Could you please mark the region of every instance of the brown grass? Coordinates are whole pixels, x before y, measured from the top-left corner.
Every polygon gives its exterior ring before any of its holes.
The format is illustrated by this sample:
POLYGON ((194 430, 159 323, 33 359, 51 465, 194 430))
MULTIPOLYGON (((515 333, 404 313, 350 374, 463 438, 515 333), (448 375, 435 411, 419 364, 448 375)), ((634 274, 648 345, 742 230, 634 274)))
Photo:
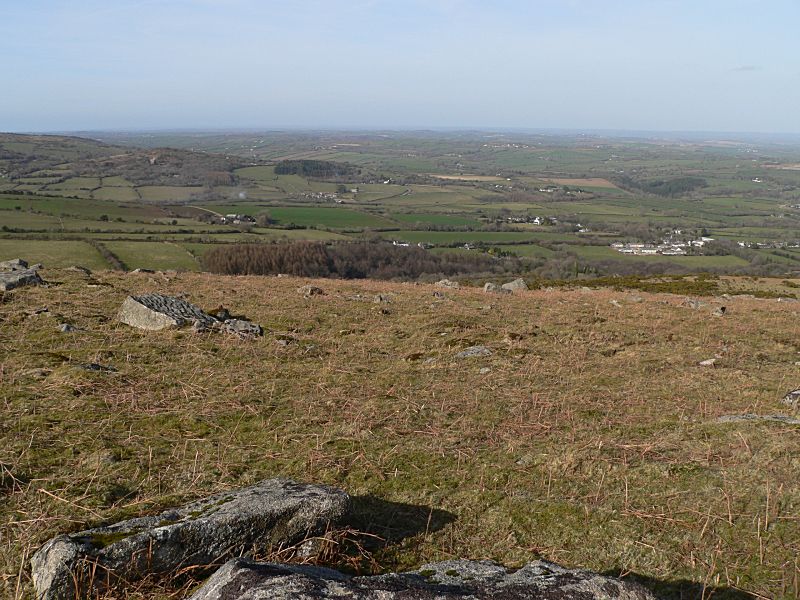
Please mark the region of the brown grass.
MULTIPOLYGON (((782 412, 781 395, 798 385, 798 304, 746 298, 719 299, 729 308, 724 318, 710 315, 715 304, 693 311, 677 296, 578 290, 536 291, 496 297, 474 289, 446 290, 444 299, 434 297, 432 286, 378 282, 312 281, 328 293, 305 300, 296 290, 306 279, 98 273, 99 287, 88 287, 83 276, 46 270, 44 276, 63 285, 19 290, 0 303, 0 597, 32 598, 28 559, 40 544, 56 534, 152 511, 182 501, 279 475, 340 486, 354 495, 416 506, 423 525, 386 545, 369 548, 369 560, 382 569, 409 568, 427 561, 456 557, 490 558, 517 565, 540 555, 569 565, 641 575, 669 597, 707 597, 714 588, 744 589, 773 599, 798 595, 800 538, 797 428, 775 423, 714 423, 723 414, 782 412), (264 325, 268 333, 255 341, 181 331, 144 333, 115 322, 113 316, 127 293, 185 293, 202 308, 223 305, 264 325), (493 349, 493 356, 457 361, 454 354, 477 343, 493 349), (89 361, 115 365, 117 373, 86 372, 76 366, 89 361), (55 328, 64 319, 87 331, 62 335, 55 328), (429 524, 435 508, 450 514, 438 526, 429 524), (393 295, 391 305, 370 302, 376 293, 393 295), (698 361, 720 356, 714 368, 699 367, 698 361), (25 311, 44 306, 51 312, 28 317, 25 311)), ((189 583, 148 592, 150 597, 185 597, 189 583)))
POLYGON ((618 187, 608 180, 603 178, 547 178, 546 181, 560 185, 573 186, 586 186, 591 187, 612 188, 616 189, 618 187))

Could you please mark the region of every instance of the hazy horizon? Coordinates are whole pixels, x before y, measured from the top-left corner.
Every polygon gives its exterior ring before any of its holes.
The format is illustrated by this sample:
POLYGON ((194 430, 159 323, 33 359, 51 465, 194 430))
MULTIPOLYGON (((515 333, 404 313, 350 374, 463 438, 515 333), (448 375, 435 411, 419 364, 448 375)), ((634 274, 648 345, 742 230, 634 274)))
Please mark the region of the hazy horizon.
POLYGON ((488 5, 472 0, 350 0, 334 3, 312 0, 284 3, 249 0, 121 0, 112 4, 98 1, 35 0, 6 8, 0 28, 6 93, 0 97, 0 130, 23 132, 293 130, 364 131, 457 130, 762 134, 795 135, 799 133, 800 63, 794 26, 800 19, 800 5, 791 1, 711 0, 701 5, 684 0, 614 0, 599 5, 588 0, 501 1, 488 5))

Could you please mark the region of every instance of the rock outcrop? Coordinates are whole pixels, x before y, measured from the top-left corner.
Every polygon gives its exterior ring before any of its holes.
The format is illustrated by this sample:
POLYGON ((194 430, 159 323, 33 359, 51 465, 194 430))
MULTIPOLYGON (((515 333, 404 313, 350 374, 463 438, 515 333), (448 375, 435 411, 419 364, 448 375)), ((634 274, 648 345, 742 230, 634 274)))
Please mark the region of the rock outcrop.
POLYGON ((31 558, 32 574, 37 600, 72 600, 94 590, 135 580, 151 574, 170 574, 187 567, 208 565, 252 551, 265 551, 269 546, 287 545, 323 531, 328 523, 337 521, 346 513, 350 497, 343 491, 325 486, 296 483, 285 479, 271 479, 247 488, 220 494, 153 516, 132 519, 108 526, 56 537, 43 545, 31 558))
POLYGON ((226 310, 222 319, 206 313, 198 307, 180 298, 155 294, 149 294, 141 296, 130 296, 125 299, 118 313, 118 319, 122 322, 137 328, 154 331, 191 325, 198 331, 213 329, 218 329, 244 337, 260 336, 264 333, 260 326, 244 319, 230 318, 226 310))
POLYGON ((352 577, 333 570, 309 566, 256 563, 242 559, 233 559, 219 569, 202 588, 192 596, 190 600, 254 600, 313 599, 404 600, 420 599, 441 600, 481 600, 485 599, 528 600, 655 600, 655 596, 638 584, 582 570, 567 569, 546 561, 533 562, 514 572, 489 561, 454 560, 427 565, 414 572, 361 577, 352 577))

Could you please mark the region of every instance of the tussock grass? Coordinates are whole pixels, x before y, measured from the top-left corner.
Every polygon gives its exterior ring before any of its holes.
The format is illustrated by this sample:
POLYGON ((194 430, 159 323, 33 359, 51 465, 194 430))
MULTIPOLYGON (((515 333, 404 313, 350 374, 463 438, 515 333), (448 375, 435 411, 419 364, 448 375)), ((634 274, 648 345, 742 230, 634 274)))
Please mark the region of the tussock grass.
MULTIPOLYGON (((47 270, 42 275, 60 286, 16 290, 0 306, 0 597, 32 598, 28 557, 51 536, 154 511, 190 499, 279 475, 340 486, 358 499, 351 522, 325 539, 324 561, 362 571, 414 568, 424 562, 454 557, 489 558, 516 565, 540 556, 571 565, 641 577, 668 597, 745 597, 737 589, 772 598, 798 596, 800 548, 798 428, 777 423, 715 423, 721 414, 782 412, 781 395, 798 385, 798 304, 744 297, 725 299, 725 317, 711 316, 716 300, 695 311, 682 305, 683 296, 611 290, 552 289, 496 297, 475 289, 445 290, 425 285, 257 277, 98 273, 93 288, 77 273, 47 270), (184 293, 202 308, 222 305, 265 326, 265 338, 251 340, 185 331, 141 332, 116 322, 113 316, 127 293, 184 293), (492 356, 457 361, 454 354, 478 343, 492 349, 492 356), (295 289, 308 281, 323 288, 327 295, 304 298, 295 289), (89 372, 78 367, 89 362, 115 366, 118 372, 89 372), (86 330, 72 335, 55 330, 65 320, 86 330), (391 304, 371 302, 377 293, 390 295, 391 304), (44 305, 50 312, 29 317, 25 312, 44 305), (697 362, 718 355, 714 369, 697 362)), ((127 597, 184 598, 195 583, 178 577, 172 584, 133 590, 127 597)), ((278 558, 298 558, 293 549, 276 549, 278 558)))

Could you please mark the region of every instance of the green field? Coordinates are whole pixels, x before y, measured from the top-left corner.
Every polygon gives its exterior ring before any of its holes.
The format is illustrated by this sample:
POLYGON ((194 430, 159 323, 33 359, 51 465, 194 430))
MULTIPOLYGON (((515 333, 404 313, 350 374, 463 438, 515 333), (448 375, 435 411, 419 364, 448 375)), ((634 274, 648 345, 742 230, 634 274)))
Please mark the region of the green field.
POLYGON ((300 226, 319 227, 342 228, 389 227, 397 225, 385 218, 367 213, 345 208, 310 207, 277 207, 269 209, 269 215, 280 224, 284 225, 293 223, 300 226))
POLYGON ((160 270, 167 270, 171 269, 189 271, 195 271, 199 269, 199 265, 192 255, 183 247, 178 244, 169 242, 150 242, 104 241, 103 244, 123 262, 129 269, 146 268, 160 270))
POLYGON ((0 261, 16 258, 23 258, 31 264, 40 263, 45 267, 60 268, 79 265, 92 269, 106 269, 110 267, 97 250, 86 242, 78 241, 63 241, 20 239, 7 239, 0 239, 0 261))
POLYGON ((478 220, 457 214, 410 213, 392 213, 391 218, 396 221, 407 224, 416 224, 414 223, 437 225, 478 227, 480 223, 478 220))

